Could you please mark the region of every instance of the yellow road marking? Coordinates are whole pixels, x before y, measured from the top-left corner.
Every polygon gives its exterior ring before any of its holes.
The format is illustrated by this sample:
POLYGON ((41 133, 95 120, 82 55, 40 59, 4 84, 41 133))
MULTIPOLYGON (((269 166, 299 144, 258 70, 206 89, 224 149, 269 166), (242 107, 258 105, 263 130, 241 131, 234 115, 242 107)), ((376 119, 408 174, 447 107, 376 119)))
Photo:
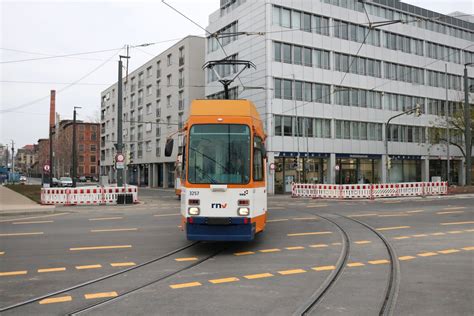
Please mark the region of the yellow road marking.
POLYGON ((458 210, 467 208, 462 206, 460 207, 453 207, 443 208, 443 210, 447 211, 454 210, 458 210))
POLYGON ((60 267, 58 268, 52 268, 38 269, 37 271, 38 273, 55 272, 66 271, 66 268, 64 267, 60 267))
POLYGON ((442 232, 439 232, 435 233, 430 234, 433 236, 438 236, 445 235, 447 234, 442 232))
POLYGON ((189 282, 191 283, 186 283, 170 285, 170 288, 175 289, 185 288, 192 287, 200 286, 203 285, 199 282, 189 282))
POLYGON ((464 233, 462 231, 448 231, 449 234, 455 234, 464 233))
POLYGON ((364 266, 366 265, 360 262, 354 262, 352 263, 348 263, 347 266, 350 267, 355 267, 364 266))
POLYGON ((425 257, 434 256, 438 254, 434 252, 424 252, 426 253, 422 253, 416 254, 421 257, 425 257))
POLYGON ((71 248, 68 250, 73 251, 92 250, 113 249, 130 248, 133 246, 129 245, 116 245, 114 246, 102 246, 84 247, 71 248))
POLYGON ((30 221, 28 222, 14 222, 11 224, 15 225, 28 224, 33 224, 48 223, 52 223, 55 221, 30 221))
POLYGON ((26 220, 32 219, 43 218, 51 217, 63 215, 69 214, 71 213, 61 213, 57 214, 54 214, 41 216, 25 217, 13 218, 15 219, 0 220, 0 222, 12 222, 26 220))
POLYGON ((0 237, 15 236, 22 236, 37 235, 41 235, 45 233, 43 232, 31 232, 29 233, 12 233, 4 234, 0 234, 0 237))
POLYGON ((443 254, 448 254, 453 253, 460 252, 460 250, 454 249, 449 249, 445 250, 441 250, 437 252, 443 254))
POLYGON ((76 266, 76 269, 80 270, 89 269, 93 269, 102 268, 102 265, 100 264, 96 264, 94 265, 88 265, 80 266, 76 266))
POLYGON ((230 278, 225 278, 209 280, 209 282, 214 283, 212 284, 217 284, 233 282, 239 281, 239 279, 235 277, 228 277, 230 278))
POLYGON ((417 257, 411 256, 402 256, 397 258, 402 261, 403 261, 415 259, 417 257))
POLYGON ((4 255, 6 253, 4 252, 0 252, 0 255, 4 255))
POLYGON ((317 235, 330 234, 333 232, 324 231, 322 232, 313 232, 301 233, 297 233, 287 234, 288 237, 302 236, 313 235, 317 235))
POLYGON ((180 262, 191 261, 196 261, 199 259, 196 257, 188 257, 184 258, 177 258, 174 260, 180 262))
POLYGON ((247 279, 257 279, 262 278, 273 277, 274 275, 270 273, 262 273, 260 274, 245 275, 244 277, 247 279))
POLYGON ((302 246, 294 246, 292 247, 287 247, 284 249, 291 250, 301 250, 306 248, 302 246))
POLYGON ((417 213, 424 212, 424 210, 413 210, 409 211, 404 212, 406 213, 417 213))
POLYGON ((470 247, 464 247, 460 249, 462 249, 467 251, 474 250, 474 247, 472 246, 468 246, 470 247))
POLYGON ((293 270, 288 270, 278 271, 279 274, 283 275, 287 275, 298 274, 307 272, 306 270, 300 269, 291 269, 293 270))
POLYGON ((314 245, 310 245, 309 247, 314 248, 324 248, 329 246, 326 244, 312 244, 314 245))
POLYGON ((371 243, 371 241, 363 240, 361 241, 355 241, 355 244, 366 244, 371 243))
POLYGON ((271 249, 266 249, 258 250, 263 253, 277 252, 281 251, 281 250, 277 248, 273 248, 271 249))
POLYGON ((291 218, 294 220, 314 220, 319 218, 316 217, 299 217, 295 218, 291 218))
POLYGON ((39 301, 39 304, 45 304, 58 303, 72 301, 72 297, 70 296, 63 296, 61 297, 49 298, 39 301))
POLYGON ((107 229, 95 230, 91 230, 91 232, 112 232, 129 231, 136 231, 139 229, 137 228, 122 228, 118 229, 107 229))
POLYGON ((276 219, 272 220, 267 220, 267 222, 277 222, 288 221, 288 219, 276 219))
POLYGON ((392 239, 399 240, 412 238, 409 236, 397 236, 399 237, 395 237, 392 239))
POLYGON ((121 267, 132 266, 137 265, 133 262, 123 262, 119 263, 111 263, 109 264, 113 267, 121 267))
POLYGON ((467 229, 469 230, 465 230, 465 232, 474 232, 474 229, 467 229))
POLYGON ((9 272, 0 272, 0 276, 10 276, 19 275, 23 275, 27 274, 27 271, 13 271, 9 272))
POLYGON ((247 252, 242 252, 234 253, 234 255, 239 256, 248 255, 255 254, 255 252, 249 251, 245 251, 247 252))
POLYGON ((349 217, 361 217, 372 216, 376 216, 379 214, 373 213, 369 213, 367 214, 361 214, 349 215, 349 217))
POLYGON ((418 234, 414 235, 411 236, 415 237, 425 237, 429 235, 426 234, 418 234))
POLYGON ((95 221, 110 220, 123 219, 123 217, 104 217, 100 218, 92 218, 88 220, 90 221, 95 221))
POLYGON ((385 259, 381 259, 383 260, 375 260, 369 261, 367 262, 373 265, 381 264, 385 264, 390 263, 390 261, 385 259))
POLYGON ((341 245, 341 243, 339 242, 335 242, 335 243, 330 244, 332 245, 341 245))
POLYGON ((336 267, 331 265, 332 266, 321 266, 310 268, 316 271, 320 271, 335 270, 336 267))
POLYGON ((442 212, 437 212, 436 214, 442 215, 445 214, 451 214, 464 213, 464 211, 446 211, 442 212))
POLYGON ((108 292, 94 293, 86 294, 84 295, 85 299, 90 299, 103 298, 114 297, 118 296, 118 293, 114 291, 112 292, 108 292))
POLYGON ((375 230, 381 231, 394 230, 399 229, 403 229, 410 228, 410 226, 398 226, 394 227, 386 227, 378 228, 375 230))
POLYGON ((440 223, 440 225, 457 225, 470 224, 474 224, 474 221, 467 221, 463 222, 452 222, 440 223))
POLYGON ((159 217, 163 217, 174 216, 178 216, 182 214, 179 213, 175 213, 171 214, 156 214, 152 216, 159 217))

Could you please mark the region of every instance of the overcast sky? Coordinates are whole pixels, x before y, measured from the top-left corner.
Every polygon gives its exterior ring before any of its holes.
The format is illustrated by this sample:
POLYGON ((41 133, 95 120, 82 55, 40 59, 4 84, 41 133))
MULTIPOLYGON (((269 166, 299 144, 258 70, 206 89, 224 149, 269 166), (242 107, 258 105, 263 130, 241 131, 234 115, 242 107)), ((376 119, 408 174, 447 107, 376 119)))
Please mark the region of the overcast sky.
MULTIPOLYGON (((203 31, 171 10, 159 0, 135 1, 6 1, 0 0, 1 22, 0 62, 48 57, 48 55, 60 55, 107 50, 105 52, 65 58, 44 59, 0 64, 0 111, 15 108, 14 112, 0 113, 0 143, 6 143, 13 139, 17 148, 29 144, 36 143, 39 138, 46 138, 48 133, 49 93, 51 89, 57 90, 56 107, 62 118, 72 118, 73 106, 81 106, 78 118, 84 120, 97 119, 100 108, 100 92, 117 80, 117 55, 125 52, 119 49, 126 44, 161 43, 131 51, 130 68, 134 69, 175 43, 179 39, 189 34, 204 35, 203 31), (71 85, 81 79, 77 84, 71 85)), ((202 26, 207 27, 208 15, 219 8, 219 0, 168 0, 168 2, 186 14, 202 26)), ((446 14, 457 11, 473 14, 474 4, 473 0, 406 0, 405 2, 446 14)))

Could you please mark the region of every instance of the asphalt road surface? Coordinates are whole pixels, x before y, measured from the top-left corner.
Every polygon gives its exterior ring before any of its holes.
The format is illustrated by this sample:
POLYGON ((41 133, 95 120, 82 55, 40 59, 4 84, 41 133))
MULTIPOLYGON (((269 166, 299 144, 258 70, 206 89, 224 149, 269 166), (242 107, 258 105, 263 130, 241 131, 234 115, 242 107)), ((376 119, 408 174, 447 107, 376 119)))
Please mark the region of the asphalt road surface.
POLYGON ((170 191, 141 190, 141 196, 146 203, 132 206, 102 207, 61 207, 55 213, 0 218, 0 314, 5 315, 61 315, 73 313, 91 315, 376 315, 383 313, 397 315, 472 315, 474 311, 474 197, 466 196, 376 200, 372 201, 330 201, 292 198, 288 196, 270 197, 267 228, 251 243, 197 243, 187 241, 180 229, 179 202, 170 191))

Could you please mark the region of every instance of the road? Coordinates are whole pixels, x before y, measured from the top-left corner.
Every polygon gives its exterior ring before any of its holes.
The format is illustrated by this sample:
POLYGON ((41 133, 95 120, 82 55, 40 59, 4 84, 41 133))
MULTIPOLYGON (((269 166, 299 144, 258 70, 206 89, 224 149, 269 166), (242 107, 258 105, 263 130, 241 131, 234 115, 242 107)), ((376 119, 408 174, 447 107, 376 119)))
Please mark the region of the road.
POLYGON ((105 303, 86 310, 85 314, 102 315, 126 314, 131 315, 155 314, 160 315, 287 315, 308 313, 314 315, 378 315, 383 305, 395 315, 473 315, 474 275, 473 269, 474 249, 474 197, 468 196, 378 200, 374 201, 335 201, 296 199, 286 196, 270 197, 267 229, 250 243, 193 243, 186 241, 180 229, 179 202, 170 191, 142 189, 141 195, 146 204, 114 207, 59 207, 55 214, 0 218, 0 304, 3 308, 127 269, 131 270, 94 283, 4 311, 1 315, 64 315, 110 299, 105 303))

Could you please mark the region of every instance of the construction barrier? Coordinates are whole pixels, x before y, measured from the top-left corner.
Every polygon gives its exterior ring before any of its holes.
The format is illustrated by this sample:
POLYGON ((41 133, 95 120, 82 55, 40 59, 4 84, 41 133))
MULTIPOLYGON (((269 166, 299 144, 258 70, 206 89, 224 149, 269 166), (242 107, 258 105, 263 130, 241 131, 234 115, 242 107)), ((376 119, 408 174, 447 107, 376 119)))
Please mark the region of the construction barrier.
POLYGON ((65 188, 41 188, 41 204, 48 205, 108 205, 117 204, 117 199, 120 194, 127 194, 132 196, 132 200, 134 204, 138 203, 138 190, 137 186, 115 187, 109 187, 87 186, 89 187, 65 188))
POLYGON ((448 186, 447 182, 413 182, 409 183, 368 184, 349 184, 345 185, 327 184, 306 184, 292 183, 292 197, 322 198, 329 199, 370 199, 384 197, 428 196, 431 195, 444 195, 448 193, 448 186))

